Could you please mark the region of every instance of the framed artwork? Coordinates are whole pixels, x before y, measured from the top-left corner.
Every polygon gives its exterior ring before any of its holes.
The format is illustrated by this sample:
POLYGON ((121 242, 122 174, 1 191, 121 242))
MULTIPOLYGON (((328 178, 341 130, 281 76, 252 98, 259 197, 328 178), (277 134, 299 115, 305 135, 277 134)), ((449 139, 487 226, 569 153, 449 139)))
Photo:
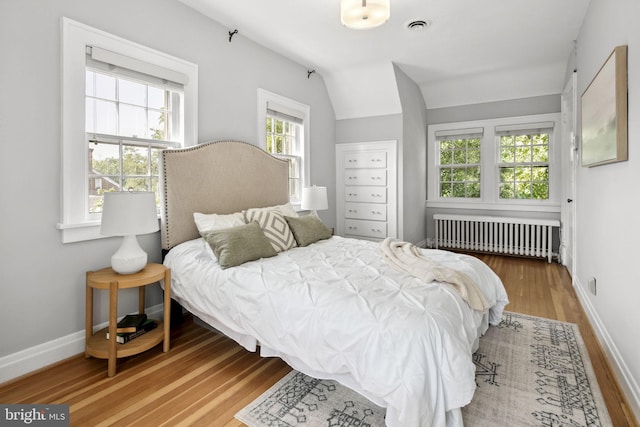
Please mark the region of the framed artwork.
POLYGON ((582 166, 590 167, 628 160, 627 127, 628 123, 627 106, 627 45, 616 47, 584 92, 581 97, 582 147, 582 166))

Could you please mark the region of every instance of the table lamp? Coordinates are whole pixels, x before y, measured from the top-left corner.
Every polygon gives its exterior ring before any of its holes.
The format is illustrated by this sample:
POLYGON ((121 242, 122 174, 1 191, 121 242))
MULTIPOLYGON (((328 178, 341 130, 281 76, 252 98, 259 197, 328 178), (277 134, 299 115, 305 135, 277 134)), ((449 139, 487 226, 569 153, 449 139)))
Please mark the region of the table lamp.
POLYGON ((310 187, 303 188, 302 192, 301 209, 305 210, 309 210, 317 216, 317 210, 323 210, 328 209, 328 203, 327 198, 326 187, 321 187, 314 186, 310 187))
POLYGON ((100 233, 106 236, 124 236, 121 246, 111 258, 111 265, 113 270, 121 274, 132 274, 141 270, 147 265, 147 254, 138 244, 136 235, 151 233, 159 230, 155 198, 155 192, 105 192, 100 233))

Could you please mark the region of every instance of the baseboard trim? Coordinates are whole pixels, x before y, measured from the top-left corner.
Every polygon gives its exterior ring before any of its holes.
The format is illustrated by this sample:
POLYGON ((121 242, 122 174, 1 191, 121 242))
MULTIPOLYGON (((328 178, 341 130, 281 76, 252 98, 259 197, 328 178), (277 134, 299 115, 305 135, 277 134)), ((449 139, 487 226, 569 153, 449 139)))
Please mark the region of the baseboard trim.
POLYGON ((615 374, 619 384, 633 413, 638 421, 640 419, 640 388, 628 368, 616 346, 594 307, 591 303, 589 296, 577 277, 574 277, 574 287, 579 300, 608 359, 612 362, 611 367, 615 374))
MULTIPOLYGON (((0 358, 0 384, 4 383, 63 360, 81 353, 85 352, 85 331, 82 330, 20 351, 0 358)), ((163 315, 163 305, 159 304, 155 306, 148 307, 146 311, 149 316, 158 319, 162 319, 163 315)), ((108 326, 108 322, 104 322, 94 326, 94 330, 98 330, 108 326)))

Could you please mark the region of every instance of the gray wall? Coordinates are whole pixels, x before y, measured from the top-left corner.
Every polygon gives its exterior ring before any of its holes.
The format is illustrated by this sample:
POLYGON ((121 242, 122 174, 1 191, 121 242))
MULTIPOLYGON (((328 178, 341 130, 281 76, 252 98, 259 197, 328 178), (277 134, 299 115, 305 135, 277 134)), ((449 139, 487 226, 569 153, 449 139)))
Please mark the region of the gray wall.
POLYGON ((426 236, 425 224, 426 176, 426 157, 427 133, 426 106, 420 90, 416 83, 412 80, 401 70, 396 65, 394 67, 403 114, 403 136, 399 156, 402 166, 401 170, 402 193, 399 202, 402 217, 403 239, 415 243, 422 243, 426 236))
MULTIPOLYGON (((312 182, 323 183, 333 189, 335 178, 334 150, 335 116, 322 77, 315 74, 308 80, 305 68, 242 37, 242 31, 229 43, 227 29, 174 0, 82 0, 1 0, 0 5, 0 90, 3 97, 0 107, 0 131, 3 152, 0 156, 0 270, 1 282, 0 313, 0 357, 84 330, 85 303, 84 272, 106 266, 121 241, 115 238, 75 243, 62 244, 56 225, 60 220, 61 179, 60 126, 61 107, 60 68, 61 46, 60 21, 63 16, 198 64, 199 68, 199 141, 233 138, 255 143, 257 132, 257 88, 263 88, 311 106, 312 182)), ((160 261, 159 234, 141 236, 140 241, 152 261, 160 261)), ((136 310, 136 292, 121 292, 120 314, 136 310)), ((107 320, 107 295, 96 300, 96 322, 107 320)), ((159 304, 161 292, 158 286, 153 292, 148 292, 148 305, 159 304)), ((335 225, 335 212, 326 211, 321 214, 331 227, 335 225)))
POLYGON ((540 114, 560 112, 561 106, 561 95, 559 94, 541 96, 485 103, 433 109, 428 110, 427 119, 429 125, 436 124, 489 119, 507 117, 513 117, 540 114))
POLYGON ((404 72, 394 65, 395 78, 402 107, 402 114, 394 115, 337 120, 336 125, 336 143, 366 142, 388 140, 396 140, 398 145, 398 213, 400 221, 398 221, 398 238, 415 243, 422 243, 425 239, 425 228, 424 219, 426 192, 426 107, 419 88, 404 72))
POLYGON ((628 137, 629 161, 590 168, 579 167, 577 172, 576 217, 576 273, 574 277, 576 288, 598 334, 613 361, 612 366, 618 373, 619 381, 629 397, 634 393, 636 402, 631 402, 637 418, 640 419, 640 333, 636 330, 640 324, 640 271, 637 267, 640 236, 640 222, 638 216, 640 201, 638 186, 640 179, 640 100, 640 27, 636 22, 640 12, 640 3, 636 0, 591 0, 577 43, 577 93, 582 94, 614 48, 619 45, 628 45, 628 137), (597 279, 597 296, 588 292, 587 283, 592 276, 597 279))
POLYGON ((347 143, 364 142, 388 140, 400 140, 402 136, 402 132, 403 118, 401 114, 395 115, 370 117, 336 120, 336 144, 347 143))

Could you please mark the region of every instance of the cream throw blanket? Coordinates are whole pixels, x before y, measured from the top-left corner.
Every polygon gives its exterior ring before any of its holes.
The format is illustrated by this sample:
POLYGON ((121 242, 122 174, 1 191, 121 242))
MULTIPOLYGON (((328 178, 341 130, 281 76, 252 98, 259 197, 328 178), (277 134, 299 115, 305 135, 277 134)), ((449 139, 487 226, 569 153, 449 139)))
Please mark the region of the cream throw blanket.
POLYGON ((484 311, 490 308, 484 296, 475 282, 466 274, 441 265, 426 258, 420 249, 413 244, 390 238, 386 238, 379 246, 384 260, 391 266, 396 269, 407 273, 428 283, 435 281, 444 282, 451 285, 458 294, 469 304, 472 309, 479 311, 484 311))

